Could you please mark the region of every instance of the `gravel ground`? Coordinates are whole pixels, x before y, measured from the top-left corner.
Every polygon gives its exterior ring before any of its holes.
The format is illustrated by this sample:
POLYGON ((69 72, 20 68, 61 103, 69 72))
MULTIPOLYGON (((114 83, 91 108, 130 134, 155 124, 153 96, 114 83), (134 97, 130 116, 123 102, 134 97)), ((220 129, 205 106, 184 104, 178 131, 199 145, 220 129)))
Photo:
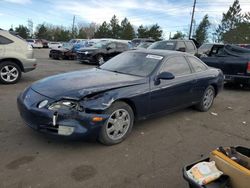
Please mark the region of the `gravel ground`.
POLYGON ((100 144, 94 141, 69 141, 49 138, 33 131, 24 124, 19 115, 16 105, 16 98, 18 94, 33 82, 47 76, 65 72, 93 67, 92 65, 80 64, 76 61, 60 61, 48 59, 48 49, 39 49, 34 51, 39 63, 35 71, 24 74, 20 82, 15 85, 0 85, 0 100, 1 104, 0 113, 0 188, 34 188, 39 187, 43 188, 82 187, 102 187, 106 188, 141 187, 151 187, 184 188, 189 187, 182 177, 182 167, 208 154, 212 150, 219 146, 238 145, 250 146, 250 94, 250 89, 227 86, 221 94, 217 97, 211 110, 205 113, 198 112, 190 108, 152 119, 137 122, 131 135, 121 144, 109 147, 100 144))

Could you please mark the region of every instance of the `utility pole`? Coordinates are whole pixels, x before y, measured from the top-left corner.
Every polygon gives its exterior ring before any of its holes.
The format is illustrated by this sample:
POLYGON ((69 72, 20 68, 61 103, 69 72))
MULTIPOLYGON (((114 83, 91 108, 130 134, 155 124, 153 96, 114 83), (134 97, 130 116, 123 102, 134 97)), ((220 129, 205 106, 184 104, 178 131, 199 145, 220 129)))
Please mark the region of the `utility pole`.
POLYGON ((192 37, 193 38, 195 34, 196 26, 196 22, 194 18, 193 23, 193 30, 191 38, 192 37))
POLYGON ((75 16, 74 14, 73 19, 72 32, 73 39, 75 36, 75 16))
POLYGON ((192 27, 193 23, 194 13, 195 12, 196 0, 194 0, 193 8, 191 21, 189 33, 189 40, 191 37, 192 27))

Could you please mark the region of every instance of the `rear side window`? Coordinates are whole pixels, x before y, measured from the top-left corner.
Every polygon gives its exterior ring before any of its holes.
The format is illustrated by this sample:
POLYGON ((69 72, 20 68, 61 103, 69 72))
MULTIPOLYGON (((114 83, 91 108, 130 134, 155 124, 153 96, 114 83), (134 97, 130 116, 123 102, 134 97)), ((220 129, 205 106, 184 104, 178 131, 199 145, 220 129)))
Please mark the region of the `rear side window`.
POLYGON ((3 43, 3 45, 12 43, 13 41, 5 37, 0 35, 0 45, 2 45, 3 43))
POLYGON ((185 42, 185 43, 187 47, 187 49, 191 50, 195 50, 195 47, 193 43, 189 41, 187 42, 185 42))
POLYGON ((128 45, 126 44, 121 43, 117 43, 117 48, 123 50, 124 50, 128 49, 128 45))
POLYGON ((185 42, 179 41, 178 41, 176 46, 176 50, 179 50, 181 48, 186 48, 185 44, 183 43, 185 42))
POLYGON ((189 61, 194 69, 196 71, 194 72, 199 72, 207 70, 207 67, 199 60, 193 57, 188 57, 189 61))
POLYGON ((162 69, 161 72, 169 72, 175 75, 176 76, 186 75, 191 74, 191 70, 185 58, 181 56, 177 57, 175 57, 169 58, 165 64, 164 64, 162 69))
POLYGON ((114 43, 110 43, 110 45, 109 43, 107 47, 111 47, 109 48, 114 49, 116 48, 116 44, 114 43))

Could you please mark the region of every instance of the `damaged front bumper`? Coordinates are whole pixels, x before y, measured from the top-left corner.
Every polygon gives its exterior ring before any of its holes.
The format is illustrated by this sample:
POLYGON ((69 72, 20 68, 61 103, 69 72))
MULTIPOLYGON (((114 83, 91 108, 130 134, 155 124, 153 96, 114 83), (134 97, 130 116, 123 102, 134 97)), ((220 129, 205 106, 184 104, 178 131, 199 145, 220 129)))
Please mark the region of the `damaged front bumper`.
POLYGON ((98 114, 82 112, 74 110, 60 110, 56 111, 50 110, 46 108, 38 108, 37 105, 40 101, 45 100, 52 102, 53 100, 44 96, 43 96, 36 92, 30 89, 20 95, 17 100, 18 108, 21 116, 25 123, 30 127, 39 132, 43 133, 57 136, 74 137, 82 137, 97 136, 98 133, 101 127, 105 122, 109 115, 102 114, 98 114), (92 120, 96 117, 100 117, 102 120, 97 122, 92 120))

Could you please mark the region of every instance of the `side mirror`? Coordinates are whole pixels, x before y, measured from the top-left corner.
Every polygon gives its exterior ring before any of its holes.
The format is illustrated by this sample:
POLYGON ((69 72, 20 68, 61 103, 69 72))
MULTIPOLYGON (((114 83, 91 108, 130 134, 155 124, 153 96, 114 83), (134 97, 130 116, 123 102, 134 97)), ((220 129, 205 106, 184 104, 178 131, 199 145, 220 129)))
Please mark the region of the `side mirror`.
POLYGON ((177 50, 177 51, 186 52, 186 48, 184 47, 182 47, 177 50))
POLYGON ((160 73, 160 74, 156 76, 155 80, 155 84, 157 85, 161 84, 160 83, 161 78, 163 80, 170 80, 175 78, 175 77, 172 73, 168 72, 164 72, 160 73))
POLYGON ((108 46, 108 47, 105 48, 108 50, 112 49, 112 48, 108 46))

